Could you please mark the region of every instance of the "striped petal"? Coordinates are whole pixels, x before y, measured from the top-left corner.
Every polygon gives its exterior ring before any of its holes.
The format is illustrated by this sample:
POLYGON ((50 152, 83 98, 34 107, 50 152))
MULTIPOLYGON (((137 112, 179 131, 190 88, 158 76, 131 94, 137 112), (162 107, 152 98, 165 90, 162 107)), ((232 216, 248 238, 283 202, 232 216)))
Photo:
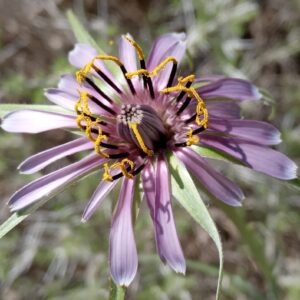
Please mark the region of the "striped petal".
MULTIPOLYGON (((229 119, 240 119, 240 107, 237 103, 230 102, 210 101, 206 103, 206 107, 209 113, 209 116, 214 118, 229 119)), ((195 113, 195 107, 192 112, 195 113)))
POLYGON ((177 272, 185 274, 186 266, 184 257, 176 230, 171 203, 171 196, 170 177, 167 164, 162 156, 158 158, 155 174, 150 164, 145 168, 142 175, 143 184, 145 195, 155 229, 155 234, 157 249, 159 255, 162 261, 166 263, 177 272))
POLYGON ((224 152, 239 160, 249 167, 255 170, 276 178, 284 180, 289 180, 297 177, 297 165, 285 155, 273 149, 251 142, 246 141, 241 139, 208 135, 203 134, 201 137, 201 144, 205 146, 211 147, 224 152))
POLYGON ((52 163, 62 158, 73 154, 79 152, 93 148, 94 144, 90 140, 85 137, 66 143, 58 146, 41 152, 28 158, 20 164, 18 168, 22 173, 27 174, 31 174, 35 172, 39 171, 47 166, 52 163))
POLYGON ((115 180, 111 182, 109 181, 102 181, 98 187, 95 191, 90 200, 86 206, 84 212, 82 216, 82 220, 80 221, 84 222, 88 221, 90 218, 101 204, 108 194, 115 186, 118 182, 118 180, 115 180))
POLYGON ((79 69, 81 69, 93 59, 97 54, 97 50, 91 46, 90 45, 77 43, 72 51, 69 52, 69 56, 68 56, 70 64, 74 66, 79 69))
POLYGON ((215 170, 208 164, 206 160, 189 148, 178 150, 175 153, 178 158, 183 162, 188 170, 195 175, 204 187, 214 196, 225 203, 232 206, 241 206, 241 201, 244 197, 243 193, 238 186, 225 177, 221 174, 215 170))
POLYGON ((249 141, 252 141, 260 144, 269 145, 273 145, 277 144, 281 142, 280 136, 280 132, 273 126, 265 122, 258 121, 252 120, 222 120, 214 119, 210 118, 210 124, 209 128, 213 130, 217 131, 217 133, 221 133, 238 136, 243 138, 249 141))
POLYGON ((122 186, 116 210, 113 217, 110 235, 110 252, 109 254, 110 270, 112 278, 116 284, 123 286, 128 286, 134 278, 137 271, 138 262, 136 245, 134 238, 132 219, 132 205, 135 181, 134 179, 127 179, 125 176, 122 186))
POLYGON ((66 185, 77 180, 80 177, 87 174, 92 171, 96 167, 101 165, 105 160, 100 158, 99 159, 99 155, 93 154, 79 161, 42 177, 28 184, 13 194, 11 198, 8 203, 12 211, 16 211, 24 208, 36 202, 44 197, 50 197, 55 193, 59 191, 66 185))
MULTIPOLYGON (((147 69, 151 72, 155 68, 164 60, 169 56, 173 56, 177 61, 179 65, 185 53, 186 49, 186 44, 185 40, 186 36, 184 33, 170 33, 162 36, 157 39, 154 43, 150 53, 147 65, 147 69)), ((159 90, 165 88, 168 82, 172 67, 172 63, 168 63, 158 74, 157 76, 153 77, 154 82, 157 86, 159 90)))
MULTIPOLYGON (((124 64, 124 65, 128 72, 136 71, 137 69, 137 64, 136 51, 134 47, 128 42, 124 36, 122 36, 119 41, 119 55, 120 59, 124 64)), ((131 35, 129 34, 126 35, 131 39, 133 39, 131 35)))
POLYGON ((21 110, 14 112, 10 113, 5 116, 1 125, 3 129, 9 132, 32 133, 38 133, 50 130, 62 128, 77 128, 76 122, 74 116, 36 110, 21 110))
POLYGON ((256 101, 261 99, 261 95, 256 87, 249 82, 245 80, 234 78, 224 78, 211 83, 197 89, 198 92, 203 99, 224 98, 236 100, 251 100, 256 101))

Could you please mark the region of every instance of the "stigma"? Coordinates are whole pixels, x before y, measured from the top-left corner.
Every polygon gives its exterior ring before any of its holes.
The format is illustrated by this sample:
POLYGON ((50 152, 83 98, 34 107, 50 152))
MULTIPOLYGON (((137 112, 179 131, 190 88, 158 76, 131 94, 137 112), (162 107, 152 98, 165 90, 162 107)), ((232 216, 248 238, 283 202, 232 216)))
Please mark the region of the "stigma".
POLYGON ((156 152, 166 147, 167 139, 167 134, 166 130, 162 121, 153 108, 147 105, 128 104, 121 106, 121 111, 117 118, 118 130, 119 136, 128 142, 134 144, 148 156, 152 156, 156 152))

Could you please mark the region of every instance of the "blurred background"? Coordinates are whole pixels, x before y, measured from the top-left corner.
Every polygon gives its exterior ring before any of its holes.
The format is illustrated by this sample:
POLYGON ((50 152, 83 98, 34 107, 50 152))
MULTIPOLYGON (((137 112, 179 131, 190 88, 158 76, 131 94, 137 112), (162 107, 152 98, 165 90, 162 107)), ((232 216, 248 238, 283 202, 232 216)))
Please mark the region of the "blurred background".
MULTIPOLYGON (((48 103, 43 95, 43 88, 55 86, 61 74, 75 71, 68 65, 67 52, 72 49, 75 39, 66 18, 66 11, 71 8, 107 53, 116 53, 119 34, 130 32, 143 47, 146 53, 154 38, 163 33, 171 31, 185 31, 188 35, 188 55, 181 69, 199 74, 224 74, 248 79, 270 93, 260 105, 245 104, 243 108, 246 116, 271 122, 282 131, 283 143, 278 148, 300 164, 300 2, 296 0, 285 1, 281 0, 211 0, 133 1, 107 0, 0 0, 0 103, 48 103)), ((85 299, 107 299, 109 286, 107 259, 110 222, 111 202, 107 201, 87 224, 80 224, 81 212, 99 181, 98 176, 91 176, 50 201, 3 238, 0 242, 0 299, 10 300, 37 299, 85 299)), ((220 232, 223 241, 225 261, 222 299, 274 299, 295 300, 300 298, 300 208, 299 193, 281 182, 239 167, 219 163, 215 165, 243 188, 246 197, 243 208, 234 209, 222 208, 204 197, 220 232)), ((176 300, 203 299, 214 299, 217 284, 218 258, 216 248, 209 237, 178 204, 174 204, 177 226, 188 265, 186 277, 177 275, 161 263, 156 254, 150 217, 146 207, 143 203, 136 227, 136 238, 139 255, 139 270, 135 280, 128 290, 127 299, 172 299, 176 300)), ((19 175, 16 169, 19 163, 30 155, 70 139, 72 134, 63 131, 31 136, 1 132, 0 139, 0 218, 1 224, 10 215, 6 203, 11 193, 39 175, 19 175)), ((59 161, 53 168, 73 162, 76 156, 59 161)))

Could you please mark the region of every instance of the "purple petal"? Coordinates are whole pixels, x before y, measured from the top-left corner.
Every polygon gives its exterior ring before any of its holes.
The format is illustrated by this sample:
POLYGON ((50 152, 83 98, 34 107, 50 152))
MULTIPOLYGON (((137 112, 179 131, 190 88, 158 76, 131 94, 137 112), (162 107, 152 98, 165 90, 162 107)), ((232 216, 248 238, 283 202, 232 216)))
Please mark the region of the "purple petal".
POLYGON ((93 59, 97 54, 97 50, 91 46, 86 44, 82 44, 78 43, 79 44, 76 44, 73 50, 69 52, 69 56, 68 56, 70 64, 76 67, 77 68, 81 69, 93 59))
POLYGON ((30 157, 20 164, 18 168, 22 173, 27 174, 31 174, 40 170, 44 168, 50 164, 62 158, 84 150, 93 149, 94 145, 90 140, 85 137, 78 139, 58 146, 44 151, 30 157))
POLYGON ((101 165, 105 160, 100 158, 99 155, 93 154, 77 162, 44 176, 37 179, 38 180, 33 181, 14 193, 8 203, 12 211, 16 211, 26 207, 34 203, 38 200, 44 197, 48 197, 55 192, 59 191, 64 186, 74 181, 79 177, 84 175, 96 167, 101 165))
POLYGON ((287 180, 296 178, 297 174, 297 167, 295 163, 286 156, 278 151, 272 149, 267 147, 240 139, 236 138, 232 138, 208 135, 203 134, 201 137, 201 144, 206 146, 215 148, 226 153, 239 160, 245 164, 249 167, 255 170, 266 174, 279 179, 287 180))
POLYGON ((75 117, 73 116, 57 113, 48 112, 36 110, 20 110, 7 114, 4 118, 1 127, 5 130, 9 132, 32 133, 38 133, 50 130, 61 128, 77 128, 75 117))
POLYGON ((147 65, 147 69, 151 71, 162 61, 168 56, 167 54, 174 46, 182 44, 182 43, 185 44, 186 35, 183 33, 169 33, 164 35, 163 35, 156 39, 154 43, 150 52, 147 65))
MULTIPOLYGON (((45 96, 52 102, 67 109, 74 111, 76 102, 78 101, 80 96, 79 91, 83 92, 84 91, 91 95, 95 97, 102 102, 107 106, 115 110, 116 106, 113 104, 108 103, 105 99, 94 90, 84 83, 80 85, 77 82, 74 76, 70 75, 63 75, 60 80, 57 89, 55 88, 45 89, 45 96)), ((95 103, 89 100, 88 105, 92 113, 97 114, 107 115, 110 114, 95 103)))
POLYGON ((163 157, 159 157, 157 163, 156 174, 154 174, 151 166, 147 166, 143 172, 142 176, 145 195, 150 211, 155 228, 155 235, 157 247, 157 250, 162 261, 168 263, 169 266, 177 272, 185 274, 186 268, 185 260, 177 234, 171 204, 171 196, 170 177, 167 165, 163 157))
POLYGON ((77 92, 77 96, 73 94, 63 91, 59 89, 54 88, 50 88, 46 90, 45 91, 44 95, 46 96, 49 101, 69 110, 74 111, 75 107, 75 103, 78 101, 79 97, 78 93, 77 92))
POLYGON ((77 97, 78 99, 78 89, 81 87, 76 80, 76 79, 73 75, 67 74, 60 76, 60 80, 58 84, 58 89, 62 91, 73 95, 77 97))
POLYGON ((115 283, 122 286, 128 286, 134 278, 137 271, 138 262, 137 253, 133 230, 132 219, 132 205, 134 190, 135 180, 124 178, 118 202, 116 210, 113 217, 110 235, 110 252, 109 257, 111 276, 115 283))
POLYGON ((220 98, 225 98, 237 100, 254 100, 252 101, 260 100, 262 96, 261 95, 256 87, 249 82, 245 80, 233 78, 225 78, 206 85, 197 89, 201 97, 205 99, 220 98))
POLYGON ((80 221, 84 222, 88 221, 92 215, 93 215, 97 208, 101 205, 103 201, 111 190, 113 189, 118 182, 118 180, 115 180, 111 182, 109 181, 102 181, 92 196, 92 197, 86 206, 84 212, 82 216, 82 220, 80 221))
MULTIPOLYGON (((211 117, 225 119, 240 119, 240 106, 235 103, 229 102, 210 101, 206 103, 206 107, 208 110, 210 118, 211 117)), ((195 111, 195 107, 193 111, 194 113, 195 111)))
POLYGON ((178 158, 183 162, 188 170, 193 173, 208 191, 214 196, 225 203, 232 206, 241 206, 241 201, 244 197, 243 193, 238 186, 237 186, 232 182, 221 174, 215 170, 208 164, 206 160, 189 148, 178 150, 175 153, 178 158))
POLYGON ((221 132, 227 134, 234 135, 245 139, 251 141, 261 144, 268 145, 273 145, 277 144, 281 142, 280 136, 280 132, 272 125, 265 122, 250 120, 222 120, 214 119, 210 118, 209 124, 210 122, 209 128, 215 130, 219 133, 221 132))
MULTIPOLYGON (((148 70, 151 71, 161 63, 165 59, 170 56, 174 56, 179 64, 184 56, 186 48, 186 44, 185 40, 186 36, 184 33, 170 33, 162 36, 157 39, 154 43, 150 53, 149 58, 147 65, 148 70)), ((158 76, 153 77, 154 82, 157 86, 159 90, 165 88, 168 82, 170 74, 172 67, 172 63, 169 63, 166 67, 159 71, 158 76)))
MULTIPOLYGON (((69 52, 69 62, 74 66, 80 69, 84 68, 89 62, 97 56, 97 50, 89 45, 85 44, 76 44, 73 50, 69 52)), ((97 59, 99 60, 95 60, 94 64, 112 81, 118 86, 121 91, 122 89, 120 85, 117 81, 116 81, 114 76, 110 73, 106 67, 105 63, 101 60, 97 59)), ((99 76, 94 70, 91 71, 94 76, 99 77, 99 76)))
MULTIPOLYGON (((119 55, 120 59, 124 64, 124 65, 128 72, 136 71, 137 70, 137 66, 136 51, 134 47, 128 42, 124 36, 122 36, 119 41, 119 55)), ((126 35, 131 39, 133 39, 131 35, 129 34, 126 35)))

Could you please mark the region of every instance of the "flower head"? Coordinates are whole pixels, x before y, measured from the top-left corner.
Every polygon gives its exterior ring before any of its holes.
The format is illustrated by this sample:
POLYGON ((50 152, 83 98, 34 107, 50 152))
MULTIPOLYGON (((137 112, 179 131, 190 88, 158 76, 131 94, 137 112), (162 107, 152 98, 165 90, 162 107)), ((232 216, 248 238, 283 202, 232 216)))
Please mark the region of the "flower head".
POLYGON ((86 207, 82 217, 83 222, 88 220, 122 177, 122 187, 112 221, 110 236, 110 268, 112 277, 119 285, 129 285, 135 275, 137 268, 137 253, 134 238, 132 220, 132 204, 137 175, 141 173, 141 179, 145 196, 154 225, 157 248, 160 258, 171 266, 177 272, 184 273, 186 268, 183 254, 176 231, 171 205, 171 195, 170 174, 166 157, 166 152, 173 152, 212 195, 229 205, 240 206, 243 194, 239 187, 213 168, 204 157, 200 156, 191 146, 199 146, 215 149, 230 156, 248 167, 279 179, 288 180, 296 177, 296 165, 287 157, 268 146, 280 143, 280 135, 277 129, 268 123, 240 118, 239 102, 244 100, 257 101, 261 98, 258 90, 251 84, 245 80, 216 76, 196 77, 192 75, 181 77, 176 76, 178 66, 184 55, 186 47, 184 34, 171 33, 158 38, 153 46, 147 61, 141 48, 129 35, 121 37, 119 47, 119 57, 97 54, 96 50, 90 46, 78 43, 69 55, 70 63, 79 69, 75 76, 67 75, 62 77, 57 88, 48 89, 45 94, 50 101, 68 110, 70 113, 58 113, 33 110, 26 110, 14 112, 5 117, 2 124, 3 129, 12 132, 36 133, 54 129, 65 128, 80 131, 83 135, 74 140, 37 154, 24 161, 18 168, 24 173, 37 172, 56 160, 78 152, 90 150, 90 154, 79 161, 42 177, 30 183, 15 193, 9 201, 11 211, 17 211, 58 190, 63 186, 99 168, 104 169, 101 181, 86 207), (108 70, 107 63, 113 63, 118 70, 115 76, 108 70))

